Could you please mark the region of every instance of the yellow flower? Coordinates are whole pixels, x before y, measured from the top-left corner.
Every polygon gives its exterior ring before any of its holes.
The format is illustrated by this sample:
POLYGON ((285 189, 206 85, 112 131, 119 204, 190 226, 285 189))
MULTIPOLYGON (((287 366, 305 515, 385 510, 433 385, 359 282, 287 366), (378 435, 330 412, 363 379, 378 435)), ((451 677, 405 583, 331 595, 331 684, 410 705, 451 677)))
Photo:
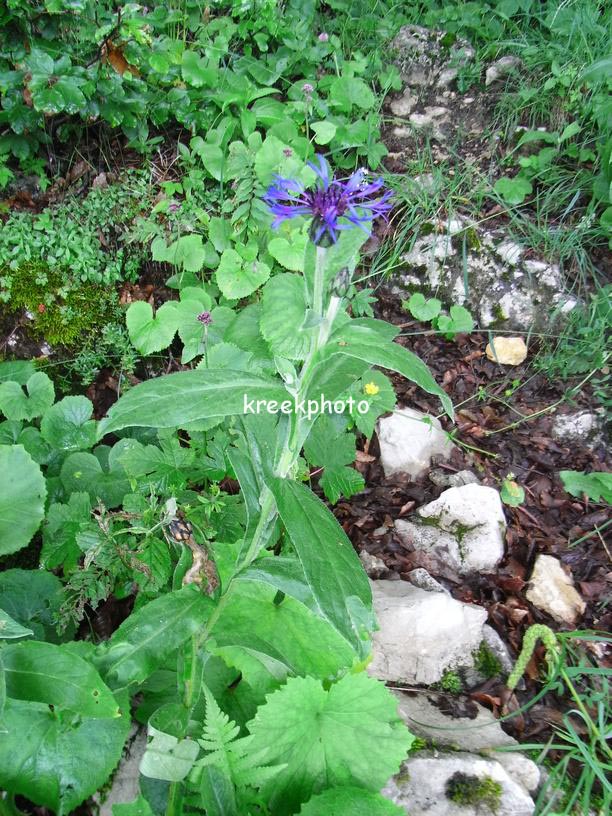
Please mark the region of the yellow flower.
POLYGON ((373 396, 379 393, 380 389, 374 382, 370 382, 364 385, 364 393, 370 396, 373 396))

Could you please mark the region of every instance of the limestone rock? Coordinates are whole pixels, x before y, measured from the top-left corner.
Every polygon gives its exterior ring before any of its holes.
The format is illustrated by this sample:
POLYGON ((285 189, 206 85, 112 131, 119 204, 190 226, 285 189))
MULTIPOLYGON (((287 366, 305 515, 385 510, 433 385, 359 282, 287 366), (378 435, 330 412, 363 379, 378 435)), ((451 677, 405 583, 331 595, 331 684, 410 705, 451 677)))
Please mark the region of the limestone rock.
POLYGON ((377 578, 388 573, 389 570, 384 561, 380 558, 371 554, 365 550, 363 550, 359 553, 359 557, 368 576, 372 578, 377 578))
POLYGON ((468 753, 440 754, 436 752, 421 752, 403 763, 400 773, 389 782, 382 792, 390 800, 403 807, 410 816, 488 816, 493 813, 497 816, 531 816, 534 811, 534 802, 521 784, 513 780, 499 762, 468 753), (490 798, 488 805, 485 799, 476 804, 458 803, 449 799, 448 794, 458 787, 457 783, 477 782, 481 780, 490 780, 491 792, 498 791, 498 795, 490 798))
POLYGON ((117 804, 127 804, 137 798, 140 792, 139 783, 140 774, 139 766, 147 746, 147 734, 145 728, 140 728, 135 731, 112 779, 111 787, 106 794, 99 810, 99 816, 112 816, 112 805, 117 804))
POLYGON ((391 45, 396 54, 395 61, 403 81, 411 87, 423 87, 436 84, 444 73, 452 69, 456 70, 472 60, 475 53, 473 48, 465 39, 458 37, 448 46, 445 40, 445 32, 432 30, 417 25, 408 25, 401 28, 391 45))
POLYGON ((408 577, 412 585, 427 591, 430 592, 441 592, 449 594, 445 587, 432 576, 431 576, 429 572, 423 568, 415 568, 408 573, 408 577))
POLYGON ((490 65, 485 74, 485 85, 488 86, 494 83, 499 79, 504 77, 523 64, 519 57, 512 55, 507 55, 500 58, 490 65))
POLYGON ((556 415, 550 432, 557 441, 568 444, 582 444, 589 448, 597 446, 602 440, 602 420, 597 414, 586 411, 581 411, 576 413, 556 415))
POLYGON ((411 91, 407 89, 402 96, 392 101, 390 105, 391 110, 394 115, 400 117, 407 117, 412 111, 417 104, 417 99, 411 91))
POLYGON ((438 487, 456 487, 468 484, 479 484, 478 478, 471 470, 462 470, 455 473, 443 470, 442 468, 433 468, 428 475, 429 480, 438 487))
POLYGON ((522 337, 504 337, 500 336, 494 338, 491 343, 487 344, 485 351, 488 359, 502 365, 519 365, 526 359, 528 351, 527 345, 522 337))
POLYGON ((378 420, 377 432, 380 449, 381 463, 387 478, 395 473, 402 472, 409 474, 413 479, 417 477, 429 467, 434 457, 448 459, 454 447, 444 432, 438 420, 420 412, 409 408, 396 410, 391 416, 378 420))
POLYGON ((373 658, 368 668, 369 674, 381 680, 430 685, 440 680, 446 670, 473 665, 473 654, 482 642, 482 629, 488 613, 483 608, 459 602, 446 593, 426 591, 403 581, 372 581, 374 608, 380 629, 373 634, 373 658))
POLYGON ((574 587, 572 579, 564 570, 561 563, 551 555, 539 554, 536 559, 530 581, 531 586, 526 592, 526 598, 538 608, 548 613, 558 622, 573 626, 585 610, 585 604, 581 597, 574 587))
POLYGON ((477 324, 483 328, 493 327, 514 331, 542 330, 564 320, 578 302, 565 292, 564 279, 557 265, 523 258, 522 248, 510 241, 504 229, 494 229, 472 223, 467 219, 455 218, 449 225, 432 224, 430 233, 417 239, 409 251, 402 256, 403 265, 389 280, 391 292, 405 298, 415 291, 438 298, 448 307, 455 304, 465 306, 472 314, 477 324))
POLYGON ((502 559, 504 552, 505 519, 499 493, 493 488, 475 484, 450 488, 442 493, 438 499, 418 509, 417 514, 409 520, 396 520, 395 527, 402 541, 414 551, 425 553, 434 563, 439 565, 441 572, 450 570, 461 575, 477 572, 491 572, 502 559))

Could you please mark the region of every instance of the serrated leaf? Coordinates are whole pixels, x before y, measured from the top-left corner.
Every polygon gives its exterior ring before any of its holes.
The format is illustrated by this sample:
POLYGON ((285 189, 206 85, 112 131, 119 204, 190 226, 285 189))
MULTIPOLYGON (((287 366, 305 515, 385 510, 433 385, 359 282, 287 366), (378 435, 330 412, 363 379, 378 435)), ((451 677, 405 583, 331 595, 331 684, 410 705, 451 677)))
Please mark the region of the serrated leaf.
POLYGON ((282 273, 273 277, 264 287, 261 319, 260 324, 261 332, 275 355, 291 359, 304 359, 307 355, 315 334, 318 330, 317 326, 307 326, 307 313, 306 294, 303 277, 294 274, 282 273))
POLYGON ((77 542, 77 537, 91 522, 91 500, 89 494, 85 492, 75 492, 70 495, 68 504, 52 503, 48 509, 46 521, 43 532, 43 547, 41 553, 41 564, 47 569, 54 569, 61 566, 69 573, 77 564, 82 552, 77 542))
POLYGON ((95 444, 97 423, 91 419, 93 412, 93 405, 90 400, 83 396, 67 396, 47 410, 41 421, 41 433, 46 442, 57 450, 68 451, 74 451, 90 448, 95 444))
POLYGON ((100 718, 113 718, 119 716, 119 707, 110 689, 105 685, 93 666, 81 658, 67 651, 61 645, 31 641, 5 646, 2 653, 6 682, 7 695, 15 699, 48 704, 56 708, 73 712, 85 717, 100 718))
POLYGON ((320 480, 320 484, 326 497, 331 504, 335 504, 341 496, 348 498, 361 492, 365 486, 365 481, 362 475, 353 468, 344 466, 336 466, 334 467, 326 467, 320 480))
POLYGON ((2 608, 19 624, 31 630, 36 640, 57 641, 57 634, 54 625, 54 620, 64 599, 64 593, 61 582, 54 574, 40 570, 10 569, 0 573, 0 597, 2 601, 2 608))
POLYGON ((167 542, 154 536, 148 536, 137 555, 138 560, 146 566, 150 573, 150 578, 138 574, 137 579, 141 586, 148 589, 159 589, 168 581, 171 575, 173 566, 167 542))
POLYGON ((129 306, 126 316, 126 323, 130 339, 137 350, 146 355, 159 351, 169 346, 178 328, 178 318, 176 306, 172 301, 166 302, 159 308, 154 317, 151 305, 144 301, 136 301, 129 306))
POLYGON ((345 786, 331 788, 318 795, 313 796, 308 802, 304 804, 299 812, 299 816, 405 816, 405 809, 396 805, 378 793, 371 792, 357 787, 345 786))
POLYGON ((607 472, 596 472, 587 473, 575 471, 563 470, 558 473, 563 483, 565 490, 572 495, 580 498, 584 494, 593 501, 599 502, 602 499, 608 503, 612 503, 612 474, 607 472))
POLYGON ((42 415, 53 403, 55 396, 53 384, 49 377, 42 372, 36 372, 29 377, 26 384, 27 396, 19 382, 10 381, 0 384, 0 411, 10 420, 31 420, 42 415))
POLYGON ((258 260, 246 261, 233 249, 226 249, 221 256, 220 262, 215 272, 215 279, 223 295, 231 300, 247 297, 267 281, 270 276, 270 267, 258 260))
POLYGON ((287 764, 264 789, 273 813, 283 816, 295 812, 300 804, 325 787, 353 785, 377 792, 398 769, 414 739, 397 714, 397 702, 383 684, 363 674, 349 674, 326 690, 321 682, 311 677, 289 679, 283 687, 268 697, 265 705, 259 708, 255 718, 247 725, 252 737, 251 750, 261 751, 268 764, 287 764))
POLYGON ((46 496, 46 483, 39 466, 21 445, 0 446, 0 556, 18 551, 27 545, 37 530, 44 516, 44 504, 46 496))
POLYGON ((374 432, 376 421, 383 414, 394 409, 396 402, 396 396, 393 386, 388 377, 376 370, 370 370, 352 385, 348 393, 354 398, 354 406, 350 413, 359 431, 369 439, 374 432), (375 394, 369 393, 366 388, 372 390, 372 386, 377 389, 375 394))

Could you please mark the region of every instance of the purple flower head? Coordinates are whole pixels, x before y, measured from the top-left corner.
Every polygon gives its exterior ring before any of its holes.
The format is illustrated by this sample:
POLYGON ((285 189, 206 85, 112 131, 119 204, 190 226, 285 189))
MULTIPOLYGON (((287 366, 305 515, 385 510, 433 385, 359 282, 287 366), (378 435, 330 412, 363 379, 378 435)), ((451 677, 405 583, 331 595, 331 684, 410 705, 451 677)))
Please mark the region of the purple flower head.
POLYGON ((329 39, 329 35, 325 32, 321 32, 318 36, 318 40, 323 43, 327 42, 329 39))
POLYGON ((314 88, 312 84, 308 83, 304 83, 302 87, 302 92, 307 96, 309 96, 313 94, 314 88))
POLYGON ((212 317, 210 311, 204 311, 197 315, 197 320, 205 326, 209 326, 212 322, 212 317))
POLYGON ((316 188, 306 190, 299 180, 286 179, 278 176, 266 192, 264 199, 274 217, 272 227, 276 228, 286 220, 301 216, 312 217, 310 236, 314 243, 321 246, 329 246, 338 240, 338 231, 356 226, 369 233, 368 228, 376 217, 385 217, 391 207, 389 200, 392 195, 391 191, 384 191, 376 197, 383 187, 382 177, 368 183, 365 179, 365 171, 358 170, 345 180, 337 180, 330 176, 329 166, 322 156, 317 156, 318 164, 308 163, 318 176, 316 188), (338 223, 341 218, 347 222, 338 223))
POLYGON ((169 203, 168 208, 168 212, 172 213, 177 212, 180 208, 180 204, 176 202, 173 201, 169 203))

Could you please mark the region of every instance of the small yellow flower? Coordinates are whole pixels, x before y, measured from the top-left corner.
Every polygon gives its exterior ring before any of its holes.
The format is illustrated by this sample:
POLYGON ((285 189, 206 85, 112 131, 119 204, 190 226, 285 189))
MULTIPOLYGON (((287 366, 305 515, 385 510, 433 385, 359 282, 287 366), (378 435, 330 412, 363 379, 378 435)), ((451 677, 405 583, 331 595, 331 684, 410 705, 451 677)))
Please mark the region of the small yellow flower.
POLYGON ((370 382, 364 385, 364 393, 370 396, 373 396, 379 393, 380 389, 374 382, 370 382))

